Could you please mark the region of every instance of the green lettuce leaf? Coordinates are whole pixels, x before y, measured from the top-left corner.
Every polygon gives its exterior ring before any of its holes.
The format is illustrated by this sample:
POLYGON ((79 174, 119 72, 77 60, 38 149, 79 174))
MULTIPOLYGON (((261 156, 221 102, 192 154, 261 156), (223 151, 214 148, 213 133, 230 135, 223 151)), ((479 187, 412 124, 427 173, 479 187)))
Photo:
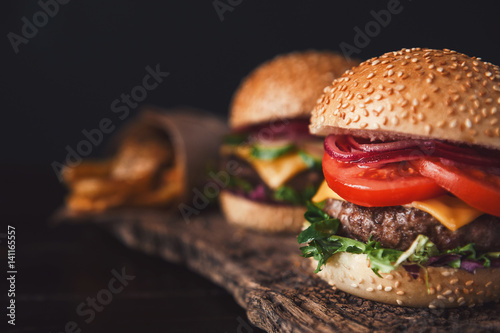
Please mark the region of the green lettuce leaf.
POLYGON ((252 157, 263 160, 273 160, 286 154, 296 149, 295 144, 287 144, 274 147, 261 145, 257 144, 254 144, 251 149, 251 153, 252 157))
POLYGON ((292 205, 305 205, 314 195, 317 189, 315 186, 311 185, 307 186, 305 190, 301 192, 299 192, 288 186, 284 185, 275 190, 273 194, 273 198, 278 201, 294 204, 292 205))

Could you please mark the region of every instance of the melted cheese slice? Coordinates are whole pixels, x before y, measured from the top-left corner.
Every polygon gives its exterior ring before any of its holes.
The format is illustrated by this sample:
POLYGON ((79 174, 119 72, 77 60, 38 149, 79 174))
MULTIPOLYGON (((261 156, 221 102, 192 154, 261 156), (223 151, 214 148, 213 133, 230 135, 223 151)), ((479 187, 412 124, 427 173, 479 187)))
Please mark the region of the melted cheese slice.
MULTIPOLYGON (((444 195, 439 197, 434 198, 423 201, 415 201, 408 205, 428 213, 433 216, 445 226, 452 231, 454 231, 471 222, 484 213, 470 206, 461 200, 457 198, 448 195, 444 195)), ((338 200, 346 201, 332 190, 325 181, 321 185, 316 194, 312 199, 313 202, 320 202, 330 198, 338 200)))
POLYGON ((454 231, 463 226, 471 222, 485 213, 470 206, 458 198, 447 195, 444 195, 439 197, 430 199, 423 201, 415 201, 410 205, 432 215, 450 230, 454 231))
POLYGON ((308 169, 307 165, 302 159, 298 153, 291 153, 277 158, 273 160, 263 160, 257 159, 251 156, 251 147, 241 145, 237 146, 223 145, 221 148, 221 155, 227 155, 234 154, 239 157, 250 163, 259 175, 262 180, 272 189, 276 189, 285 184, 289 180, 299 173, 308 169))

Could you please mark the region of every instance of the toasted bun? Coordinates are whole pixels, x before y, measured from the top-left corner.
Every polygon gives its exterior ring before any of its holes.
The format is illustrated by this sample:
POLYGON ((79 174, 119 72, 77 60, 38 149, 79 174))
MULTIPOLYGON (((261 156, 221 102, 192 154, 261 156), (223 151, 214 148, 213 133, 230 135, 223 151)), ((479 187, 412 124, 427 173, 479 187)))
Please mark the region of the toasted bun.
POLYGON ((221 208, 228 222, 249 229, 268 232, 279 233, 296 233, 300 232, 304 219, 305 207, 289 206, 281 206, 262 203, 253 201, 240 196, 235 195, 227 191, 221 191, 219 198, 221 208))
MULTIPOLYGON (((474 275, 462 269, 458 269, 439 267, 428 267, 428 274, 429 290, 422 277, 415 279, 402 268, 387 274, 381 273, 382 278, 377 276, 369 267, 369 261, 365 254, 354 254, 342 252, 331 257, 318 275, 334 287, 359 297, 389 304, 416 307, 440 308, 445 307, 472 306, 492 301, 498 301, 500 297, 500 268, 478 269, 474 275)), ((317 262, 313 258, 312 263, 316 268, 317 262)))
POLYGON ((491 148, 500 149, 500 70, 498 66, 449 50, 438 50, 415 48, 387 53, 379 57, 368 60, 343 75, 326 88, 312 114, 310 129, 313 134, 326 135, 333 133, 343 133, 347 130, 356 135, 377 138, 405 136, 416 137, 426 137, 464 143, 481 145, 491 148))
POLYGON ((330 52, 307 51, 287 54, 279 56, 263 64, 252 72, 243 80, 235 94, 232 101, 229 123, 231 127, 238 127, 255 124, 282 118, 295 118, 304 117, 309 118, 312 110, 323 89, 346 70, 358 64, 357 60, 349 60, 338 54, 330 52))

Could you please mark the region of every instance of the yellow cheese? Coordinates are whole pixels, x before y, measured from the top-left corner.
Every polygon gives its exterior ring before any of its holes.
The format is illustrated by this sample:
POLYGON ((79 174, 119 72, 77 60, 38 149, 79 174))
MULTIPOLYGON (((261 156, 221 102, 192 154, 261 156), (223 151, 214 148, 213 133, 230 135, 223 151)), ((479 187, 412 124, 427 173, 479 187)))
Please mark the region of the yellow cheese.
POLYGON ((257 159, 251 156, 251 146, 241 145, 235 146, 223 145, 221 148, 221 154, 224 155, 234 154, 250 163, 259 175, 262 180, 272 189, 276 189, 285 184, 289 180, 299 173, 308 169, 307 165, 302 159, 298 153, 291 153, 277 158, 273 160, 263 160, 257 159))
MULTIPOLYGON (((450 230, 454 231, 463 226, 471 222, 484 213, 470 206, 458 198, 446 195, 422 201, 414 201, 409 205, 426 212, 433 216, 450 230)), ((330 198, 345 201, 329 187, 325 180, 321 185, 316 194, 312 199, 313 202, 320 202, 330 198)))
POLYGON ((333 198, 331 199, 346 201, 342 198, 329 187, 326 181, 323 181, 315 195, 311 200, 315 203, 321 202, 329 198, 333 198))
POLYGON ((485 213, 470 206, 458 198, 447 195, 444 195, 439 197, 434 198, 423 201, 416 201, 412 202, 412 206, 428 213, 433 216, 449 229, 453 231, 471 222, 485 213))

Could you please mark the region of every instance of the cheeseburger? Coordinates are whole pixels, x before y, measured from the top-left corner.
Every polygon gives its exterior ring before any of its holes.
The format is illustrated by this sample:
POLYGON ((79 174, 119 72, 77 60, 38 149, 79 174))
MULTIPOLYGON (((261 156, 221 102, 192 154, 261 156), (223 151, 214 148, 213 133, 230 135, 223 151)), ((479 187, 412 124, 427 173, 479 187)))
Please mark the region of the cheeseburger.
POLYGON ((360 297, 397 305, 434 308, 441 307, 472 306, 500 298, 500 70, 498 66, 453 51, 415 48, 388 53, 366 61, 344 74, 327 87, 312 114, 310 129, 312 134, 325 136, 322 166, 326 180, 308 205, 305 228, 298 238, 304 256, 312 258, 319 276, 339 289, 360 297))
POLYGON ((231 173, 228 185, 220 194, 221 207, 228 222, 252 229, 270 232, 299 232, 302 225, 305 208, 305 202, 313 196, 322 180, 321 159, 323 154, 322 139, 311 135, 308 128, 311 112, 323 89, 346 70, 360 63, 353 60, 348 60, 336 53, 309 51, 279 56, 260 66, 244 79, 235 94, 231 103, 229 124, 233 131, 225 139, 220 151, 223 158, 223 170, 237 170, 231 173))

